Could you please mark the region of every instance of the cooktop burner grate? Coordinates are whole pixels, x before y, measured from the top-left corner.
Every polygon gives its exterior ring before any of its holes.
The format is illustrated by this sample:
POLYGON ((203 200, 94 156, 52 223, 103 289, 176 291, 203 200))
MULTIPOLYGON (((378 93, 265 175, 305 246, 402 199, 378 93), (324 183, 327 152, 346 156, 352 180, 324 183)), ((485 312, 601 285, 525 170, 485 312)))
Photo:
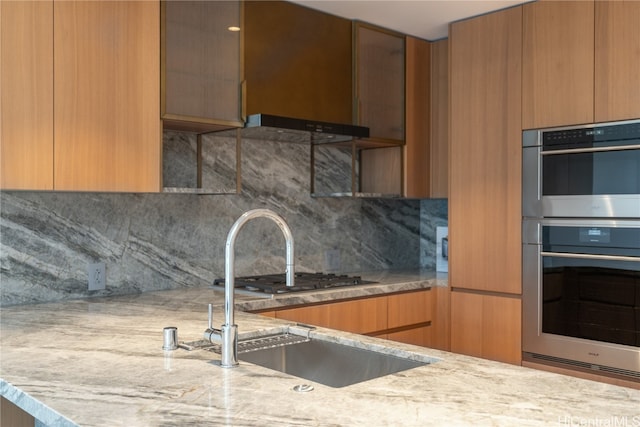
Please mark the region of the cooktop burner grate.
MULTIPOLYGON (((354 276, 320 273, 295 273, 295 282, 293 287, 286 287, 286 274, 276 274, 249 276, 235 278, 234 285, 235 289, 242 289, 272 294, 333 288, 337 287, 354 286, 358 285, 375 283, 377 282, 362 280, 360 276, 354 276)), ((224 287, 225 283, 225 278, 214 279, 214 287, 224 287)))

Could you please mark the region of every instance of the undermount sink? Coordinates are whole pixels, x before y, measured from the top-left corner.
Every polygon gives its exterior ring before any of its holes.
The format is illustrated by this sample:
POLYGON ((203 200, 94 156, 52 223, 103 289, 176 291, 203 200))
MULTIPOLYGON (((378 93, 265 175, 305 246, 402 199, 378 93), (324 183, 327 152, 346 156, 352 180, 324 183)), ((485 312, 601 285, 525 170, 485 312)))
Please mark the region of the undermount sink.
POLYGON ((344 344, 311 338, 294 344, 273 346, 269 348, 263 348, 238 354, 240 360, 336 388, 342 387, 422 366, 437 361, 426 357, 422 362, 375 351, 367 350, 344 344))

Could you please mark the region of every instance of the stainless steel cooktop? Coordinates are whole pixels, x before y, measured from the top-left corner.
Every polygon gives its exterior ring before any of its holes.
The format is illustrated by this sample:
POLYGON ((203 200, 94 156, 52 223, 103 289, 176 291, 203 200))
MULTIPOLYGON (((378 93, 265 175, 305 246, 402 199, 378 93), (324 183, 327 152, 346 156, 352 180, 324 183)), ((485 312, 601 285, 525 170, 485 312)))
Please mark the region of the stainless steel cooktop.
MULTIPOLYGON (((276 294, 305 291, 371 284, 377 282, 364 280, 359 276, 351 276, 339 274, 325 273, 309 273, 301 272, 295 274, 295 282, 293 287, 286 287, 285 273, 239 277, 235 278, 234 285, 235 289, 245 290, 253 293, 276 294)), ((224 289, 225 283, 225 278, 214 279, 213 288, 224 289)))

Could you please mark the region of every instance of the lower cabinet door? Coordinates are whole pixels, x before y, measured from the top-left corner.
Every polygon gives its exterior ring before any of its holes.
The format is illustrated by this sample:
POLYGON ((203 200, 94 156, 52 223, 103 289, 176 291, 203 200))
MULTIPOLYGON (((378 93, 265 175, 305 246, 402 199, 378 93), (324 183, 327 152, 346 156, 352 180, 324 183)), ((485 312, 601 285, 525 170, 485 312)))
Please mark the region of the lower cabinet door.
POLYGON ((519 365, 521 364, 521 300, 519 295, 507 296, 452 290, 451 295, 451 352, 459 353, 519 365))

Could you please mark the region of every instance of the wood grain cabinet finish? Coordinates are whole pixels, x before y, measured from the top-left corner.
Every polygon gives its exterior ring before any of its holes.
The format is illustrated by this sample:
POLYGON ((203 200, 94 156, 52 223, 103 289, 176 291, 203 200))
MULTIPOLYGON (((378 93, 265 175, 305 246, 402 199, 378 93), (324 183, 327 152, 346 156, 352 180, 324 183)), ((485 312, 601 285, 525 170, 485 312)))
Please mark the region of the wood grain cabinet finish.
POLYGON ((352 124, 352 25, 350 20, 284 1, 245 1, 244 6, 244 77, 245 85, 244 114, 248 115, 261 113, 336 123, 352 124))
POLYGON ((5 398, 0 396, 0 426, 15 427, 34 427, 35 423, 35 418, 5 398))
POLYGON ((517 294, 521 293, 521 64, 522 8, 517 7, 453 24, 450 31, 451 77, 451 125, 449 177, 450 183, 449 206, 449 283, 450 287, 517 294))
POLYGON ((519 365, 521 361, 521 299, 516 296, 485 295, 481 294, 454 290, 451 294, 451 351, 478 357, 519 365))
POLYGON ((54 105, 55 121, 54 140, 55 190, 158 192, 161 187, 161 124, 159 116, 159 61, 159 2, 124 1, 120 2, 56 2, 54 6, 54 105))
POLYGON ((449 41, 445 39, 431 43, 431 71, 430 80, 431 84, 430 97, 430 108, 429 165, 429 198, 448 198, 448 161, 449 137, 449 41))
POLYGON ((522 7, 516 7, 453 24, 450 28, 451 91, 449 230, 450 342, 451 351, 490 359, 519 364, 521 348, 520 315, 521 274, 521 91, 522 7))
POLYGON ((595 94, 594 115, 597 122, 640 118, 640 1, 595 1, 595 94))
POLYGON ((381 337, 403 342, 424 345, 431 342, 431 322, 433 313, 432 289, 418 291, 330 303, 279 310, 275 311, 276 318, 289 320, 344 331, 381 337))
POLYGON ((2 2, 2 188, 73 191, 125 191, 156 192, 160 190, 161 172, 161 125, 159 117, 159 3, 133 1, 111 2, 2 2))
POLYGON ((53 1, 2 1, 0 5, 0 116, 0 188, 22 190, 52 190, 54 185, 53 162, 54 145, 53 140, 53 5, 53 1))
POLYGON ((523 129, 640 118, 640 86, 637 79, 640 74, 640 4, 635 1, 539 1, 524 5, 523 77, 523 129))
POLYGON ((594 48, 594 1, 541 1, 524 4, 523 29, 524 33, 523 46, 523 80, 522 84, 523 98, 523 129, 550 127, 593 122, 594 48))

